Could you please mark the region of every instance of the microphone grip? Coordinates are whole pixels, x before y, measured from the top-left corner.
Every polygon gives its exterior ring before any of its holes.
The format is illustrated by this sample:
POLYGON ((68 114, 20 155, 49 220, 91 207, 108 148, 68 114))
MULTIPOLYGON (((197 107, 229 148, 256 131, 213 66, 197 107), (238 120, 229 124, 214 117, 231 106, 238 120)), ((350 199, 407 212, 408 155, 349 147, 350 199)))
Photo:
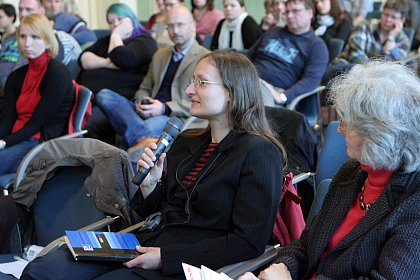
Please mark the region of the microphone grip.
MULTIPOLYGON (((162 136, 157 142, 157 149, 154 150, 154 154, 157 160, 153 161, 153 162, 155 165, 161 155, 162 153, 168 145, 170 143, 167 141, 162 136)), ((149 173, 150 172, 150 168, 145 168, 141 167, 137 172, 132 180, 133 183, 137 185, 140 185, 149 173)))

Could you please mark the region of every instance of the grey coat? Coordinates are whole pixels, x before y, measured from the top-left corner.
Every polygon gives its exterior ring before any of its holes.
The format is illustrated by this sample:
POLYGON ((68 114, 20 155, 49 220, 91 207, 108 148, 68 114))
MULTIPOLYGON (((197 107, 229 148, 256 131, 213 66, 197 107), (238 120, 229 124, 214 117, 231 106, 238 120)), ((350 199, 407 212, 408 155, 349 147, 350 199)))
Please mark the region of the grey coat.
POLYGON ((16 189, 12 194, 16 202, 24 205, 29 208, 35 201, 37 192, 41 189, 44 181, 54 173, 58 166, 77 166, 84 165, 88 166, 92 169, 92 173, 86 179, 85 186, 94 199, 98 208, 105 213, 112 215, 118 215, 123 217, 126 227, 134 223, 129 203, 131 198, 134 194, 138 187, 131 182, 133 175, 132 167, 127 158, 126 152, 98 140, 85 138, 87 139, 57 139, 45 142, 43 149, 31 160, 25 177, 16 189))

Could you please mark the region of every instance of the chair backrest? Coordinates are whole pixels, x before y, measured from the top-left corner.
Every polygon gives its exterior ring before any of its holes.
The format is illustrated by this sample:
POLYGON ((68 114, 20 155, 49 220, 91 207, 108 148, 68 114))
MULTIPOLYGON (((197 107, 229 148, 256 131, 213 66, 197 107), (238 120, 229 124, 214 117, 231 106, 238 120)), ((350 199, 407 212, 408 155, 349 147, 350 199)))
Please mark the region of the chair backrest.
POLYGON ((92 96, 92 91, 86 87, 82 86, 79 87, 78 96, 78 100, 77 109, 74 120, 74 127, 76 131, 80 131, 82 130, 83 122, 85 118, 92 96))
POLYGON ((93 29, 94 32, 97 38, 98 39, 102 38, 110 34, 110 30, 108 29, 93 29))
POLYGON ((212 40, 213 39, 213 35, 211 34, 207 34, 209 35, 206 35, 201 44, 204 47, 208 49, 210 49, 212 40))
POLYGON ((320 152, 315 177, 315 188, 325 179, 332 179, 339 169, 347 159, 345 136, 337 133, 337 129, 339 125, 339 121, 332 121, 328 126, 325 135, 325 140, 320 152))
POLYGON ((70 60, 70 61, 66 66, 68 70, 69 70, 71 75, 71 79, 76 80, 77 80, 78 77, 81 71, 81 68, 79 64, 77 59, 72 59, 74 60, 70 60))
POLYGON ((326 179, 322 181, 321 182, 317 188, 314 199, 307 218, 306 220, 306 224, 309 225, 312 223, 313 219, 317 214, 321 208, 325 197, 329 189, 330 184, 332 180, 333 179, 326 179))
POLYGON ((344 40, 337 38, 332 38, 328 40, 328 44, 329 56, 329 61, 331 61, 337 57, 343 51, 345 43, 344 40))
POLYGON ((315 89, 307 93, 302 94, 293 99, 287 106, 288 109, 297 111, 301 113, 306 116, 309 123, 315 132, 321 133, 322 127, 321 106, 320 101, 320 92, 326 87, 320 86, 315 89))
POLYGON ((414 38, 416 31, 414 28, 406 26, 406 27, 403 28, 404 33, 408 36, 410 44, 410 48, 412 46, 414 38))
POLYGON ((37 241, 37 245, 45 246, 52 241, 65 234, 64 230, 76 230, 104 218, 105 214, 96 207, 93 199, 84 186, 84 182, 87 176, 91 174, 91 169, 86 166, 72 166, 70 167, 62 167, 58 169, 54 176, 44 182, 42 189, 38 192, 36 201, 33 206, 33 214, 35 229, 35 234, 37 241))

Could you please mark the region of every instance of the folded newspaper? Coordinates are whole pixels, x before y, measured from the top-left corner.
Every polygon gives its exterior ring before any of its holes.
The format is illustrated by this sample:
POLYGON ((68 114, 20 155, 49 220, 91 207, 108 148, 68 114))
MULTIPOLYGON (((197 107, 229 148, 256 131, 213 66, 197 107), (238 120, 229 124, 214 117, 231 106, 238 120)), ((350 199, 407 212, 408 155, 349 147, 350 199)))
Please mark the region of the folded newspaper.
POLYGON ((185 277, 186 277, 186 280, 233 280, 225 274, 224 273, 220 273, 220 274, 202 265, 201 268, 198 268, 188 264, 182 263, 183 268, 185 277))

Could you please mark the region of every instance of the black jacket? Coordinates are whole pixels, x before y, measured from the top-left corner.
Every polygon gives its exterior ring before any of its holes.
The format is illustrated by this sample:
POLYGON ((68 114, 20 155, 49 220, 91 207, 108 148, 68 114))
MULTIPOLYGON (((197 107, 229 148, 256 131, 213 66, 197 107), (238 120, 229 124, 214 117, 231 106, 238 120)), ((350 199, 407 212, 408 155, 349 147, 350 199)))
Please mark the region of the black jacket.
POLYGON ((291 245, 280 250, 276 262, 285 263, 291 273, 293 279, 309 279, 315 272, 318 279, 416 279, 420 274, 420 171, 404 174, 400 171, 396 172, 387 183, 383 192, 358 224, 343 239, 332 251, 321 260, 321 256, 335 231, 341 224, 355 200, 358 192, 367 178, 367 173, 361 169, 358 161, 348 160, 334 178, 322 208, 311 225, 307 226, 300 239, 294 241, 291 245))
MULTIPOLYGON (((279 152, 274 145, 261 137, 244 133, 239 133, 231 131, 219 145, 204 169, 204 173, 195 187, 184 188, 177 181, 176 174, 181 181, 191 169, 211 140, 210 134, 206 134, 199 137, 178 136, 167 156, 167 184, 157 188, 143 201, 140 190, 133 204, 139 215, 143 217, 160 210, 163 214, 163 229, 153 233, 154 237, 147 245, 161 247, 162 271, 164 275, 182 274, 182 262, 198 266, 204 265, 213 269, 256 257, 262 253, 272 234, 274 220, 278 207, 282 182, 283 168, 279 152), (190 208, 191 216, 186 215, 185 207, 190 208)), ((145 241, 145 236, 140 236, 140 243, 145 241)))

